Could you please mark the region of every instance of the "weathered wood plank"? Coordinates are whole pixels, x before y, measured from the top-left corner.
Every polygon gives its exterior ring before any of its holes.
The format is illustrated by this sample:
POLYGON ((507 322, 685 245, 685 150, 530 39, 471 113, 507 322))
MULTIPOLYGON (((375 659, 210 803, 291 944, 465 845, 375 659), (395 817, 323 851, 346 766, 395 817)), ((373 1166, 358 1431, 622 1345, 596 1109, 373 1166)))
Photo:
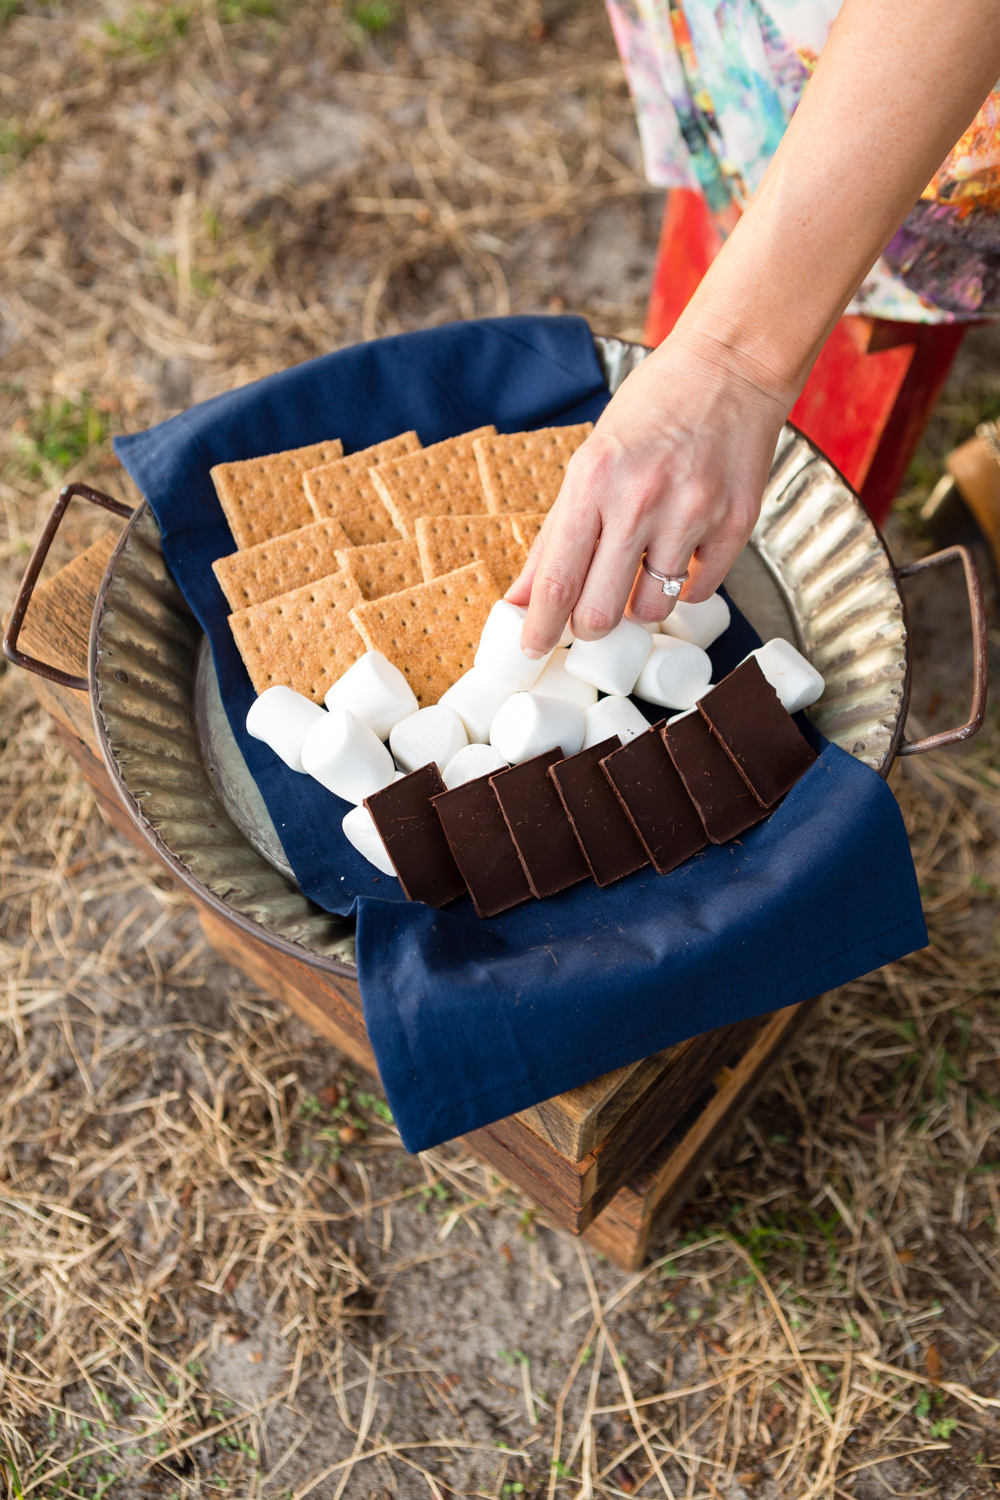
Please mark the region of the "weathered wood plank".
POLYGON ((721 1070, 714 1092, 684 1127, 668 1136, 648 1154, 641 1166, 587 1230, 585 1240, 624 1270, 637 1270, 645 1259, 651 1242, 664 1235, 697 1182, 727 1138, 731 1126, 752 1107, 779 1059, 807 1025, 820 996, 776 1012, 733 1066, 721 1070))

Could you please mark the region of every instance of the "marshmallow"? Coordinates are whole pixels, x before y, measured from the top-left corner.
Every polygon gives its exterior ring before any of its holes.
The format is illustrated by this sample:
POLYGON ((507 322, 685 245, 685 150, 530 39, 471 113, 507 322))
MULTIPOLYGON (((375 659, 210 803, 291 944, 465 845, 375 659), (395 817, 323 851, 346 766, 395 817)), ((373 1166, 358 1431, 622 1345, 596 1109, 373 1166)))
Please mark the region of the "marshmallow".
POLYGON ((390 783, 395 769, 391 755, 371 728, 347 709, 337 706, 324 715, 309 732, 302 750, 303 768, 332 793, 346 801, 358 804, 390 783))
POLYGON ((370 814, 364 806, 358 805, 346 814, 342 823, 343 832, 347 839, 360 854, 382 872, 395 877, 396 872, 370 814))
POLYGON ((723 634, 730 624, 731 614, 726 601, 716 592, 708 600, 698 603, 677 602, 673 610, 661 626, 662 633, 697 646, 704 650, 723 634))
POLYGON ((450 790, 474 779, 506 769, 508 764, 491 745, 475 743, 461 748, 442 772, 444 784, 450 790))
POLYGON ((572 645, 574 638, 571 628, 570 622, 567 622, 557 643, 557 648, 567 648, 572 645))
POLYGON ((459 750, 468 744, 468 737, 459 715, 452 708, 440 703, 418 711, 399 721, 390 734, 390 748, 397 764, 405 772, 410 773, 434 761, 442 772, 459 750))
POLYGON ((781 638, 774 638, 750 653, 757 661, 765 677, 776 692, 782 704, 789 713, 795 713, 817 701, 825 690, 825 678, 789 643, 781 638))
POLYGON ((491 728, 490 744, 509 764, 519 764, 547 751, 560 748, 565 758, 574 755, 583 747, 585 729, 584 714, 579 707, 564 700, 522 692, 512 696, 498 713, 491 728))
POLYGON ((585 710, 597 702, 597 689, 590 684, 572 676, 565 670, 568 651, 557 646, 532 690, 539 695, 563 699, 585 710))
POLYGON ((403 673, 378 651, 367 651, 326 691, 325 702, 328 710, 338 706, 349 710, 370 727, 380 740, 385 741, 398 721, 418 710, 418 702, 403 673))
POLYGON ((606 693, 617 696, 626 696, 631 693, 652 646, 654 638, 639 624, 623 618, 614 629, 600 640, 590 641, 575 640, 566 659, 566 672, 606 693))
POLYGON ((276 684, 257 697, 248 712, 246 723, 247 732, 253 737, 265 743, 294 771, 303 772, 302 751, 307 735, 317 721, 325 716, 324 710, 316 703, 286 686, 276 684))
POLYGON ((669 726, 697 712, 697 704, 693 707, 682 711, 667 718, 666 723, 669 726))
POLYGON ((585 726, 585 736, 582 748, 586 749, 616 734, 623 745, 627 743, 637 735, 646 731, 651 726, 638 708, 625 697, 611 696, 602 699, 584 712, 585 726))
POLYGON ((512 694, 513 689, 497 683, 491 675, 473 667, 455 682, 439 699, 439 706, 444 705, 457 713, 463 724, 470 743, 488 744, 490 727, 497 712, 512 694))
POLYGON ((679 710, 691 708, 708 687, 712 672, 712 664, 707 654, 698 647, 668 635, 660 635, 652 640, 652 648, 635 685, 635 696, 652 703, 679 710))
POLYGON ((645 630, 652 635, 658 635, 661 631, 661 622, 657 621, 635 621, 645 630))
POLYGON ((500 599, 493 606, 484 627, 474 661, 474 666, 487 673, 495 683, 504 685, 512 692, 528 690, 534 685, 550 657, 551 652, 536 661, 530 660, 521 649, 520 638, 527 610, 500 599))

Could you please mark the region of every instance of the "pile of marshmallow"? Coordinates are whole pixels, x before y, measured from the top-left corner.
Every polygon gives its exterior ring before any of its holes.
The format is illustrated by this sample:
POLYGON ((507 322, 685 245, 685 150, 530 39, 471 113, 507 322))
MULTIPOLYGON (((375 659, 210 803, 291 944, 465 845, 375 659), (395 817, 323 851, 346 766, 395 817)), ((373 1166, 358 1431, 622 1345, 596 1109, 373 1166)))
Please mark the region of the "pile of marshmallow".
MULTIPOLYGON (((586 642, 567 635, 548 655, 533 661, 521 650, 520 637, 526 611, 501 599, 492 607, 472 667, 433 706, 421 709, 403 673, 379 652, 368 651, 327 690, 324 708, 283 685, 269 688, 255 700, 247 716, 247 733, 267 744, 292 770, 309 774, 338 797, 354 805, 343 821, 343 833, 360 853, 386 875, 396 874, 363 801, 401 776, 436 762, 447 790, 558 748, 567 758, 616 734, 623 745, 650 726, 629 695, 675 711, 670 721, 692 711, 711 685, 712 665, 706 649, 730 626, 730 611, 723 597, 715 595, 703 603, 677 603, 666 622, 644 626, 626 619, 599 641, 586 642)), ((818 700, 825 681, 796 649, 777 637, 752 653, 786 710, 793 713, 818 700)))

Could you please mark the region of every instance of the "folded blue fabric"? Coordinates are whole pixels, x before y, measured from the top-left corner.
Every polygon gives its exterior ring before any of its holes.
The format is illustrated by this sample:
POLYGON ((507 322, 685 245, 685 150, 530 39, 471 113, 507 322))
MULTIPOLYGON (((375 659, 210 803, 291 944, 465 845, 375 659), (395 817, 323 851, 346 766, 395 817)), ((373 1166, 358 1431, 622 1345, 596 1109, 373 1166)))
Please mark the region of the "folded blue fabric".
MULTIPOLYGON (((905 829, 892 793, 874 772, 830 745, 771 818, 728 846, 710 848, 667 877, 642 870, 603 892, 589 883, 481 922, 466 896, 441 912, 403 899, 396 880, 378 876, 344 839, 339 825, 348 806, 286 766, 244 730, 253 691, 227 625, 228 607, 211 571, 211 562, 235 549, 209 477, 210 466, 340 436, 347 453, 415 427, 425 445, 491 421, 503 432, 597 418, 609 398, 588 328, 580 319, 520 317, 459 324, 346 349, 216 398, 141 434, 117 440, 116 450, 158 517, 168 566, 210 639, 231 728, 264 797, 303 891, 328 911, 357 914, 359 978, 367 1026, 386 1092, 408 1150, 425 1149, 704 1031, 807 998, 906 954, 927 941, 905 829)), ((758 640, 740 615, 712 651, 715 681, 734 666, 758 640)))

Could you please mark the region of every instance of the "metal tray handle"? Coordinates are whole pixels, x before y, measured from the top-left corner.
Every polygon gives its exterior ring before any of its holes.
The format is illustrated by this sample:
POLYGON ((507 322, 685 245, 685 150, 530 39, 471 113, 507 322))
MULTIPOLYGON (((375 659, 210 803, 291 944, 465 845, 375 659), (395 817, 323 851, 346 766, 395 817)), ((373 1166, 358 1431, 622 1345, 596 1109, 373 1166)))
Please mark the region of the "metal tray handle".
POLYGON ((70 674, 19 651, 17 641, 40 573, 59 526, 71 499, 77 496, 126 519, 132 515, 132 508, 83 483, 73 483, 62 488, 33 550, 5 630, 2 643, 4 656, 12 663, 62 686, 81 691, 89 690, 88 678, 70 674))
POLYGON ((955 560, 962 561, 967 589, 973 640, 973 683, 970 716, 966 723, 956 728, 933 734, 912 742, 901 742, 898 751, 899 756, 920 754, 971 738, 981 728, 985 715, 988 680, 987 629, 981 582, 975 560, 969 547, 954 545, 895 569, 897 578, 903 579, 955 560))

